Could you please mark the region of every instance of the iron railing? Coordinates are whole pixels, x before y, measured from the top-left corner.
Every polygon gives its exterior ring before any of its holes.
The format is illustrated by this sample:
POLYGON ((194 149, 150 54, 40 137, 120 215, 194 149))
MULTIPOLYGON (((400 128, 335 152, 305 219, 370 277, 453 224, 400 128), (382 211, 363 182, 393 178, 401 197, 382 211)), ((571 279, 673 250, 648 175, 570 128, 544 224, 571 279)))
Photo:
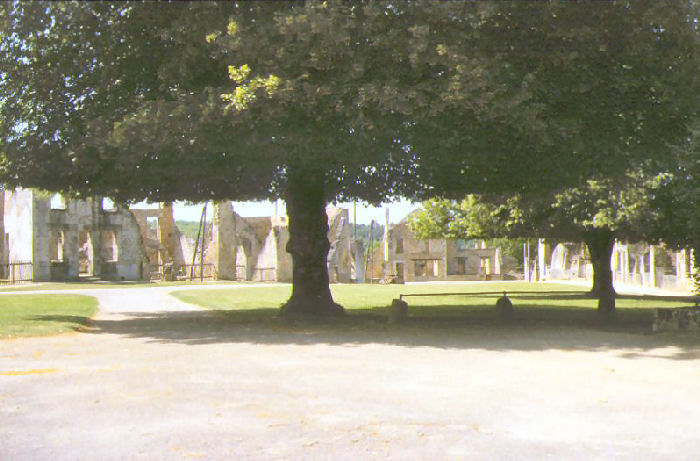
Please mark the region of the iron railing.
POLYGON ((18 261, 12 263, 0 264, 0 284, 14 284, 24 282, 29 282, 33 280, 33 263, 30 261, 18 261))

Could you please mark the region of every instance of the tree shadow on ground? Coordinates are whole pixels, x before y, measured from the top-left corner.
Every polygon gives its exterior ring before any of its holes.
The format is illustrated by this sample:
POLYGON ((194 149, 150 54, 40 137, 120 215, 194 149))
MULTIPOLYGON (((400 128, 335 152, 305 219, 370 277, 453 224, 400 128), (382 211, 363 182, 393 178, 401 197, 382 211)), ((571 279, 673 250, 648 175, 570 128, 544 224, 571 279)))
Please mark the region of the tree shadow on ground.
POLYGON ((91 318, 86 316, 66 315, 34 315, 29 320, 33 321, 52 322, 66 325, 67 327, 76 331, 84 331, 91 323, 91 318))
MULTIPOLYGON (((696 331, 669 332, 650 334, 651 314, 650 309, 625 309, 618 313, 617 320, 610 324, 601 322, 595 310, 568 306, 524 307, 516 312, 514 320, 509 323, 499 322, 491 305, 457 308, 453 305, 411 306, 408 320, 400 324, 387 324, 387 308, 352 310, 345 317, 308 320, 291 320, 280 318, 277 309, 269 308, 222 311, 195 310, 182 312, 124 313, 121 318, 65 319, 88 327, 85 331, 89 334, 107 334, 147 340, 152 342, 197 345, 236 343, 272 345, 347 345, 382 344, 406 347, 433 347, 445 349, 470 349, 500 351, 540 351, 551 350, 574 351, 620 351, 620 356, 629 358, 652 357, 681 360, 700 359, 700 334, 696 331)), ((60 321, 54 316, 36 316, 37 320, 60 321)))
MULTIPOLYGON (((471 292, 417 293, 402 293, 401 297, 413 301, 417 299, 429 299, 432 297, 449 296, 471 298, 477 298, 494 299, 500 297, 505 293, 510 299, 541 300, 585 300, 598 299, 588 291, 574 290, 541 291, 534 290, 515 290, 471 292)), ((655 295, 615 294, 616 300, 625 300, 648 301, 651 299, 664 302, 677 302, 694 304, 700 302, 700 296, 674 295, 655 295)))

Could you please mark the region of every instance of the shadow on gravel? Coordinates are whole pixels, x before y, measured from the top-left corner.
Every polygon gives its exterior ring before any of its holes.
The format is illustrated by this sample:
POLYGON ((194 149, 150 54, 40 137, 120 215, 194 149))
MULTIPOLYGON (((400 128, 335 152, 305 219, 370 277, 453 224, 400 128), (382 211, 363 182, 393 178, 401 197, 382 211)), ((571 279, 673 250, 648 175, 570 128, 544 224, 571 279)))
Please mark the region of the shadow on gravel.
MULTIPOLYGON (((124 319, 106 320, 89 320, 87 334, 106 334, 145 339, 153 342, 192 345, 239 343, 271 345, 313 345, 318 344, 341 345, 383 344, 407 347, 432 347, 448 349, 472 349, 502 351, 532 351, 555 350, 580 351, 613 351, 620 348, 623 358, 655 357, 679 360, 700 359, 700 334, 696 331, 649 334, 649 309, 626 309, 614 325, 600 325, 594 310, 563 308, 559 314, 557 309, 522 309, 511 324, 500 324, 493 316, 493 309, 469 307, 468 313, 461 313, 452 306, 411 307, 411 317, 404 324, 388 325, 384 309, 356 310, 343 317, 308 321, 291 321, 277 317, 277 309, 256 309, 224 312, 196 311, 157 313, 126 313, 124 319), (660 353, 658 348, 673 346, 660 353)), ((53 321, 52 316, 40 316, 40 320, 53 321)))

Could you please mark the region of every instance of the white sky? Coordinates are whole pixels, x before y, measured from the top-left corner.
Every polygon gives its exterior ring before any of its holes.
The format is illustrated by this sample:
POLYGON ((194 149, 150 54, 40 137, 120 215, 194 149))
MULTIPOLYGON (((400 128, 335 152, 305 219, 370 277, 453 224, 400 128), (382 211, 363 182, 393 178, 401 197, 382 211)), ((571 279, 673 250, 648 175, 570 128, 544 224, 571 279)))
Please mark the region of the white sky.
MULTIPOLYGON (((420 205, 403 200, 402 201, 385 204, 381 207, 368 206, 359 202, 357 204, 357 222, 361 224, 369 224, 373 220, 381 224, 385 222, 385 208, 389 207, 390 213, 389 219, 391 223, 397 223, 412 211, 420 205)), ((233 202, 234 211, 243 217, 270 216, 275 215, 275 202, 233 202)), ((173 207, 175 220, 199 221, 203 204, 189 205, 183 202, 176 202, 173 207)), ((346 208, 350 211, 350 220, 353 221, 353 203, 341 203, 336 206, 346 208)), ((132 208, 157 208, 157 204, 138 203, 132 208)), ((278 200, 277 208, 279 214, 285 214, 285 203, 278 200)), ((208 219, 212 218, 212 207, 208 205, 208 219)))

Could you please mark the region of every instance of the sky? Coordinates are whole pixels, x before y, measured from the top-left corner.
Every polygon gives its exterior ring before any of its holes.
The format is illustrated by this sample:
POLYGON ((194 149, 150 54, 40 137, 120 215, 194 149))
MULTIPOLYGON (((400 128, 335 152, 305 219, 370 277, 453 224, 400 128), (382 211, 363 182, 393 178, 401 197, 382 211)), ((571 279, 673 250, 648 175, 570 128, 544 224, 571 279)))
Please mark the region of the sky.
MULTIPOLYGON (((420 205, 403 200, 395 203, 384 204, 380 207, 371 206, 357 202, 357 224, 369 224, 373 220, 381 224, 385 223, 385 208, 389 207, 389 223, 397 223, 412 211, 420 205)), ((266 216, 271 216, 275 214, 275 202, 233 202, 234 211, 241 216, 245 217, 266 216)), ((175 220, 199 221, 202 211, 202 204, 189 205, 183 202, 175 202, 173 208, 175 220)), ((353 221, 353 203, 340 203, 338 207, 347 208, 350 213, 350 220, 353 221)), ((138 203, 133 208, 157 208, 157 204, 138 203)), ((285 203, 278 200, 277 207, 279 214, 285 214, 285 203)), ((212 218, 212 207, 208 205, 208 219, 212 218)))

